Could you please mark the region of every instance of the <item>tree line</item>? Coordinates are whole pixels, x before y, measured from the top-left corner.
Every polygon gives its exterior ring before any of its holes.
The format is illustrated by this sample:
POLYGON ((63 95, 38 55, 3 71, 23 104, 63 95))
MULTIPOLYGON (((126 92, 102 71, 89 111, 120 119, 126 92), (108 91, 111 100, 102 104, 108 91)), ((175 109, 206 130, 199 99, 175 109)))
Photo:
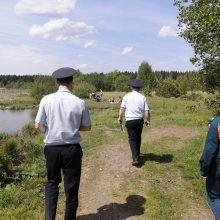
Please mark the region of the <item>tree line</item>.
MULTIPOLYGON (((167 71, 153 71, 149 63, 144 60, 140 65, 138 71, 134 72, 124 71, 120 71, 116 70, 106 74, 102 73, 92 72, 94 73, 84 74, 78 70, 74 76, 76 94, 78 94, 83 98, 87 98, 89 93, 94 92, 98 90, 109 91, 122 91, 126 92, 129 91, 129 83, 131 79, 137 78, 143 81, 144 85, 144 91, 146 95, 153 91, 156 91, 158 95, 168 97, 172 96, 177 97, 185 93, 189 90, 203 90, 202 77, 198 72, 189 72, 167 71)), ((13 88, 30 88, 33 96, 39 99, 44 95, 49 93, 55 91, 55 82, 50 76, 44 75, 28 75, 24 76, 12 75, 0 75, 0 87, 13 88)))
POLYGON ((0 87, 9 88, 23 88, 25 89, 30 87, 30 86, 34 81, 37 76, 31 75, 0 75, 0 87))

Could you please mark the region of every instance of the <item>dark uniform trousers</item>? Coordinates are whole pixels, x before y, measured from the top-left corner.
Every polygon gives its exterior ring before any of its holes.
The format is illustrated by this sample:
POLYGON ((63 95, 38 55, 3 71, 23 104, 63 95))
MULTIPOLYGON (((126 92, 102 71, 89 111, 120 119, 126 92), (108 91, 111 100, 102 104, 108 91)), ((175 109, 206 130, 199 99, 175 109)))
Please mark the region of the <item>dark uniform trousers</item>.
POLYGON ((131 149, 132 154, 132 158, 133 160, 137 160, 139 159, 141 143, 141 136, 143 128, 144 120, 142 119, 136 119, 134 120, 130 120, 126 121, 125 127, 126 125, 129 140, 129 144, 131 149))
POLYGON ((73 144, 71 145, 67 145, 45 146, 45 153, 47 172, 47 182, 45 188, 45 220, 55 220, 56 214, 57 204, 59 192, 59 184, 61 181, 61 168, 63 172, 64 182, 64 187, 66 199, 65 220, 76 220, 76 213, 78 206, 78 193, 80 181, 81 172, 82 150, 80 144, 73 144))

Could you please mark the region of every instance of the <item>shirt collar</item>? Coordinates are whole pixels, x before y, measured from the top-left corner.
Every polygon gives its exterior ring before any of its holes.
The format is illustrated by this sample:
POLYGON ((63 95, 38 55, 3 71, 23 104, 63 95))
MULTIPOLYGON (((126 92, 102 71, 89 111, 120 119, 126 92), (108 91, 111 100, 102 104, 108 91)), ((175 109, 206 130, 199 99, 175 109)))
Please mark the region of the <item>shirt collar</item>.
POLYGON ((71 93, 71 91, 69 89, 65 88, 59 88, 57 92, 66 92, 71 93))

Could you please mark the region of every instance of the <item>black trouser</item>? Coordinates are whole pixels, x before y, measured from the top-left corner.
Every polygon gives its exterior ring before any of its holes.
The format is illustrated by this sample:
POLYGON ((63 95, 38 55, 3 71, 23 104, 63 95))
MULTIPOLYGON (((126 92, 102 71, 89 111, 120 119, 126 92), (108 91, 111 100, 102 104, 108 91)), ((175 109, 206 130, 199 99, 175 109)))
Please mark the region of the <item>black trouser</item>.
POLYGON ((61 169, 63 170, 64 182, 64 187, 66 198, 65 220, 76 220, 76 213, 78 206, 78 193, 80 181, 82 155, 83 155, 81 147, 78 143, 73 145, 63 145, 49 146, 45 146, 45 153, 47 172, 47 178, 48 180, 45 187, 45 220, 55 220, 57 204, 59 192, 59 184, 61 181, 61 169))
POLYGON ((141 136, 143 128, 144 120, 142 119, 135 119, 137 120, 132 120, 126 121, 125 127, 126 126, 128 134, 129 142, 132 154, 133 161, 134 160, 138 160, 140 153, 141 140, 141 136))

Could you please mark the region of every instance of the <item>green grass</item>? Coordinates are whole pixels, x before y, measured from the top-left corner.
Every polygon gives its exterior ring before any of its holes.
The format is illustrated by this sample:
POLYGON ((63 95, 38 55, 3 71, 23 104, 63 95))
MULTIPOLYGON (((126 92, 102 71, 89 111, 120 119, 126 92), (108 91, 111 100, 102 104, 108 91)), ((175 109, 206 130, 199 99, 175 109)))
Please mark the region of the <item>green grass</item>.
MULTIPOLYGON (((211 115, 201 100, 197 101, 192 101, 179 98, 168 98, 150 97, 148 99, 152 118, 151 122, 152 126, 149 130, 168 126, 172 126, 199 131, 201 135, 186 140, 173 136, 164 136, 152 141, 147 140, 142 146, 142 151, 147 158, 142 168, 142 172, 135 172, 130 175, 124 174, 124 182, 121 184, 120 191, 113 191, 111 195, 121 201, 124 201, 129 192, 131 194, 137 190, 146 196, 145 213, 146 219, 159 220, 181 219, 181 215, 189 209, 188 204, 188 200, 196 200, 205 207, 204 184, 199 175, 198 164, 198 160, 202 151, 205 133, 207 129, 207 122, 211 115), (177 143, 178 147, 174 148, 177 143)), ((30 175, 24 176, 22 181, 16 185, 12 184, 0 189, 0 219, 43 219, 44 201, 43 187, 46 180, 45 175, 45 167, 43 153, 43 136, 28 132, 31 128, 27 128, 24 136, 18 137, 29 158, 17 168, 22 172, 30 175)), ((92 131, 88 132, 80 132, 83 139, 81 144, 83 148, 85 158, 93 153, 106 143, 112 144, 120 142, 127 138, 126 133, 118 132, 119 130, 117 119, 120 106, 119 104, 110 105, 107 100, 112 96, 123 96, 123 93, 105 93, 101 102, 86 101, 91 114, 92 122, 92 131)), ((25 96, 12 97, 18 103, 19 98, 23 106, 31 104, 32 100, 25 96)), ((0 137, 0 145, 8 137, 2 134, 2 141, 0 137)), ((4 105, 11 105, 12 100, 4 105)))
POLYGON ((154 97, 148 99, 152 117, 153 118, 152 122, 154 126, 158 126, 161 124, 172 124, 180 126, 188 127, 201 126, 207 125, 208 121, 212 116, 212 114, 208 110, 202 101, 194 101, 186 100, 179 98, 168 98, 154 97))
POLYGON ((199 173, 199 161, 203 148, 205 136, 200 136, 199 137, 192 139, 186 143, 185 147, 177 152, 176 154, 176 158, 175 162, 176 162, 178 169, 179 167, 183 174, 183 176, 186 180, 187 184, 186 185, 187 189, 188 189, 194 192, 197 199, 204 198, 205 198, 204 182, 201 177, 199 173))

